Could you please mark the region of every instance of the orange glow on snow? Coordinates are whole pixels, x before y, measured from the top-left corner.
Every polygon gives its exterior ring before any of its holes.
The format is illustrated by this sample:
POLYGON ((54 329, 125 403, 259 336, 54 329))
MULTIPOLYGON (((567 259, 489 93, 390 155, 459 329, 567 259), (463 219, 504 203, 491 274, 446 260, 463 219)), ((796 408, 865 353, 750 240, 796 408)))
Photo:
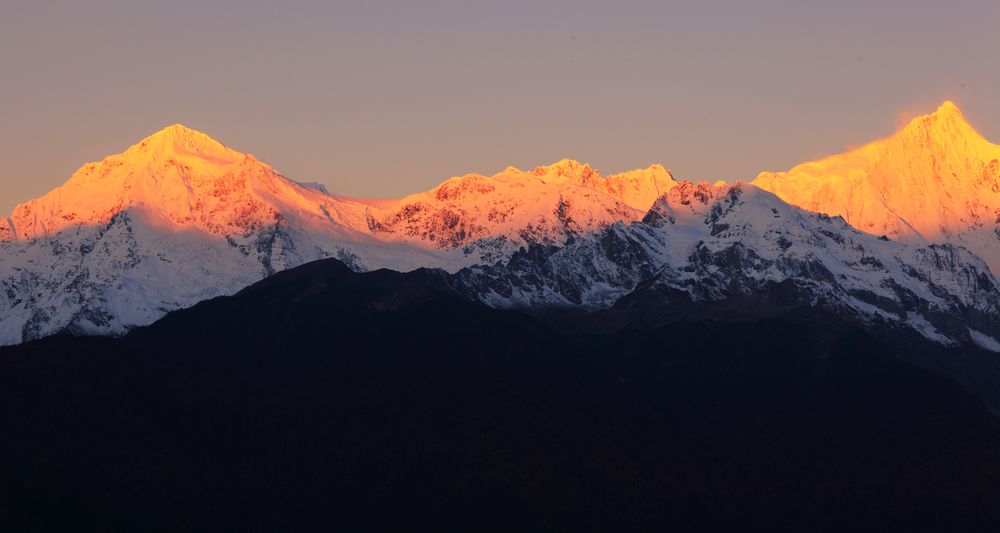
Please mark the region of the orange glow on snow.
POLYGON ((567 159, 527 172, 512 168, 491 177, 474 174, 452 178, 434 189, 397 200, 365 200, 336 196, 289 180, 253 156, 233 150, 206 135, 178 124, 164 128, 121 153, 81 167, 65 184, 42 197, 17 206, 9 219, 0 219, 0 240, 28 240, 83 226, 103 226, 122 210, 142 219, 146 225, 162 230, 205 233, 223 237, 274 223, 279 214, 290 214, 308 229, 335 235, 348 242, 407 240, 431 248, 461 244, 479 237, 515 236, 528 225, 542 232, 559 230, 567 222, 577 231, 589 231, 615 222, 639 220, 657 198, 675 185, 670 171, 659 165, 606 176, 586 164, 567 159), (455 242, 425 242, 422 234, 411 229, 417 223, 448 225, 457 212, 462 215, 462 225, 455 233, 455 242), (562 208, 573 210, 564 221, 552 215, 562 208))
MULTIPOLYGON (((764 172, 752 183, 772 192, 788 202, 808 210, 843 216, 850 224, 869 233, 914 242, 932 242, 949 240, 953 233, 994 223, 1000 211, 1000 147, 987 141, 968 123, 959 108, 952 101, 945 101, 934 113, 913 118, 892 136, 872 142, 845 153, 801 164, 786 172, 764 172)), ((962 239, 996 267, 1000 265, 1000 249, 995 247, 996 236, 970 237, 962 239)))

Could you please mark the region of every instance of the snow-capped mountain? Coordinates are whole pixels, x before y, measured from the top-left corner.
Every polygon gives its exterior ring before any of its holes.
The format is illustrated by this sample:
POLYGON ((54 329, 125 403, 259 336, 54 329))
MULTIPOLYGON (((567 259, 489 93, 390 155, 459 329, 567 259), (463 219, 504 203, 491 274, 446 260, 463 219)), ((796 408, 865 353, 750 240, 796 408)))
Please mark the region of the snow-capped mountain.
POLYGON ((519 252, 505 265, 471 267, 458 273, 452 282, 457 290, 470 294, 491 306, 535 309, 556 306, 609 307, 638 287, 653 288, 666 298, 669 292, 696 301, 715 301, 746 296, 774 297, 854 316, 875 329, 888 325, 916 332, 940 345, 1000 351, 1000 287, 983 260, 962 247, 949 244, 913 245, 876 237, 854 229, 841 218, 804 211, 751 184, 715 185, 681 182, 654 203, 641 222, 615 224, 561 247, 532 246, 519 252))
POLYGON ((638 221, 658 197, 676 185, 670 172, 659 165, 605 177, 585 164, 565 159, 554 164, 525 172, 512 167, 491 177, 475 174, 453 178, 430 191, 410 196, 381 209, 371 209, 367 228, 379 239, 416 241, 441 250, 460 250, 474 261, 462 261, 455 264, 492 264, 505 259, 519 249, 530 244, 562 245, 574 236, 598 230, 616 222, 638 221))
POLYGON ((230 294, 274 272, 317 259, 336 256, 358 270, 386 267, 404 271, 420 267, 438 267, 453 271, 476 263, 501 261, 522 246, 532 243, 563 244, 575 234, 593 231, 617 221, 637 220, 660 193, 674 185, 669 172, 658 166, 604 178, 588 166, 567 160, 526 173, 512 168, 494 177, 469 175, 449 180, 434 190, 399 200, 359 200, 329 195, 322 186, 297 184, 251 156, 232 149, 200 133, 176 124, 158 132, 121 153, 82 167, 63 185, 40 198, 15 207, 13 214, 0 222, 0 344, 17 343, 65 330, 113 335, 152 322, 167 312, 215 296, 230 294))
POLYGON ((786 172, 762 174, 752 183, 776 194, 784 200, 808 210, 843 216, 848 223, 868 233, 916 243, 948 242, 965 246, 985 259, 994 272, 1000 272, 1000 146, 990 143, 971 126, 954 103, 945 101, 933 114, 917 117, 896 134, 842 154, 799 165, 786 172))
POLYGON ((0 269, 1 343, 14 343, 66 330, 90 333, 122 333, 132 326, 150 323, 167 312, 215 296, 232 293, 272 272, 325 257, 339 257, 360 268, 360 259, 347 246, 356 246, 373 264, 390 257, 399 268, 436 264, 442 261, 404 244, 393 247, 392 253, 365 232, 354 230, 365 225, 367 205, 337 198, 289 180, 255 158, 226 147, 205 135, 175 124, 155 134, 117 155, 83 166, 65 184, 42 197, 16 207, 12 216, 4 222, 0 269))
MULTIPOLYGON (((434 189, 398 200, 362 200, 330 195, 321 187, 296 183, 255 158, 227 147, 203 134, 175 124, 121 153, 82 167, 64 185, 17 208, 3 224, 0 260, 0 343, 15 343, 64 331, 114 335, 154 321, 166 313, 220 295, 231 294, 272 273, 321 258, 337 257, 356 270, 440 268, 452 273, 446 282, 466 296, 499 307, 559 307, 606 308, 639 287, 663 287, 703 301, 784 291, 803 302, 853 314, 874 328, 889 323, 941 344, 1000 351, 1000 291, 985 262, 965 249, 951 244, 927 245, 887 219, 878 229, 902 238, 900 242, 854 230, 841 218, 804 211, 755 186, 677 182, 662 165, 604 177, 584 163, 567 160, 525 172, 512 167, 493 176, 471 174, 450 179, 434 189)), ((935 138, 967 138, 971 129, 949 105, 899 135, 918 138, 891 149, 901 152, 920 149, 923 132, 935 131, 935 138)), ((847 189, 831 191, 834 204, 847 189)), ((835 211, 816 204, 807 208, 822 212, 835 211)))

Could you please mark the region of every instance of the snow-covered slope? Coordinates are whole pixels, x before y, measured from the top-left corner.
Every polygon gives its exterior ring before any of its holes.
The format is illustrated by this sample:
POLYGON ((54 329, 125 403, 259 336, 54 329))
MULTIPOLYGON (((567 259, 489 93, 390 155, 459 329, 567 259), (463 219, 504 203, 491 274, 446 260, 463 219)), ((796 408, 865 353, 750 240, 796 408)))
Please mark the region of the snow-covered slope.
POLYGON ((753 185, 742 183, 731 185, 681 182, 655 203, 641 222, 616 224, 561 247, 533 246, 514 255, 506 266, 474 266, 455 275, 454 287, 493 306, 529 308, 568 306, 608 307, 640 286, 667 288, 697 301, 757 296, 817 306, 857 317, 874 329, 889 326, 913 331, 933 342, 949 346, 994 347, 1000 338, 1000 288, 984 262, 966 249, 951 244, 913 245, 871 236, 848 225, 842 218, 804 211, 753 185))
POLYGON ((935 113, 916 118, 893 136, 873 142, 846 153, 799 165, 786 172, 762 174, 752 183, 776 194, 784 200, 808 210, 842 216, 851 224, 865 232, 917 243, 949 242, 966 246, 984 258, 994 271, 1000 271, 1000 147, 987 141, 967 122, 955 103, 945 101, 935 113))
POLYGON ((603 177, 588 165, 569 160, 562 160, 552 165, 539 167, 528 173, 512 167, 491 177, 475 174, 452 178, 433 190, 404 198, 390 207, 371 211, 368 228, 380 239, 417 241, 439 249, 449 250, 460 249, 476 263, 496 263, 527 244, 562 245, 574 236, 598 230, 616 222, 639 220, 659 195, 676 185, 669 171, 658 164, 645 169, 603 177))
POLYGON ((521 246, 537 242, 562 245, 575 235, 599 229, 613 222, 639 219, 652 200, 674 183, 668 171, 658 166, 605 178, 585 165, 566 160, 528 173, 510 169, 494 177, 471 175, 452 179, 431 191, 401 200, 361 200, 329 195, 322 186, 296 184, 264 163, 178 124, 158 132, 121 153, 82 167, 63 185, 40 198, 15 207, 13 214, 0 222, 0 343, 17 343, 66 330, 89 333, 121 333, 134 326, 148 324, 170 311, 219 295, 230 294, 273 272, 321 258, 338 256, 357 270, 386 267, 404 271, 420 267, 438 267, 453 271, 476 263, 503 261, 521 246))
POLYGON ((85 228, 105 226, 119 213, 127 211, 152 226, 169 232, 195 231, 213 235, 240 233, 274 223, 285 212, 309 226, 350 227, 350 220, 363 220, 364 206, 345 204, 334 210, 337 220, 323 214, 329 200, 327 196, 282 177, 270 167, 251 156, 237 152, 198 132, 175 124, 147 138, 122 153, 82 167, 64 184, 42 197, 18 206, 3 225, 4 240, 21 242, 54 237, 68 230, 74 232, 85 228))
POLYGON ((4 224, 0 271, 0 343, 15 343, 65 330, 90 333, 121 333, 133 326, 151 323, 167 312, 204 299, 233 292, 276 271, 320 258, 339 257, 361 269, 364 264, 389 265, 402 269, 447 264, 447 260, 421 248, 402 243, 387 247, 364 231, 369 205, 337 198, 289 180, 255 158, 226 147, 202 134, 175 124, 118 154, 82 167, 65 184, 42 197, 18 206, 4 224))

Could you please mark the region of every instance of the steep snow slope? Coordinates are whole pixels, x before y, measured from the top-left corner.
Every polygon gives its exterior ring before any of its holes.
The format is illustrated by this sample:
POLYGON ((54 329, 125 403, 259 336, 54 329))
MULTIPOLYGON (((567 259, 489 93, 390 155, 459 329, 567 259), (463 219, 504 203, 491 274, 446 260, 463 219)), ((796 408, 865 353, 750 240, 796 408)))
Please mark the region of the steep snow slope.
POLYGON ((774 193, 786 201, 808 210, 843 216, 848 223, 866 232, 912 242, 949 242, 966 246, 984 258, 994 271, 1000 271, 1000 147, 989 142, 971 127, 954 103, 945 101, 936 112, 915 119, 893 136, 873 142, 846 153, 799 165, 787 172, 762 174, 752 183, 774 193))

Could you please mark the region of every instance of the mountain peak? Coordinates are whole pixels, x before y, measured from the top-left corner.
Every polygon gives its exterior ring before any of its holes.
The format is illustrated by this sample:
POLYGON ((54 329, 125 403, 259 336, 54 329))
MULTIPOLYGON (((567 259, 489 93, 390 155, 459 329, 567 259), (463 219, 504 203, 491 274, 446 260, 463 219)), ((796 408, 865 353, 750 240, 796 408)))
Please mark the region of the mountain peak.
POLYGON ((934 115, 941 116, 953 116, 951 115, 963 116, 959 108, 953 101, 949 100, 945 100, 938 108, 934 113, 934 115))
POLYGON ((552 164, 537 167, 533 170, 532 174, 539 177, 546 182, 560 182, 568 180, 579 181, 588 179, 599 174, 596 170, 592 169, 589 164, 580 162, 569 158, 564 158, 552 164))
POLYGON ((973 128, 953 101, 945 101, 932 113, 916 117, 892 136, 865 144, 848 152, 801 164, 786 172, 761 174, 754 183, 790 203, 808 210, 843 216, 850 224, 865 232, 913 242, 958 242, 985 258, 995 271, 1000 271, 1000 225, 996 222, 1000 207, 1000 147, 991 143, 973 128))
POLYGON ((916 133, 923 137, 939 140, 946 138, 953 138, 968 137, 979 138, 980 136, 968 122, 958 106, 950 100, 946 100, 932 113, 915 117, 900 134, 916 133))
MULTIPOLYGON (((197 227, 210 232, 235 231, 249 224, 271 220, 276 209, 257 197, 257 190, 266 190, 271 200, 283 194, 282 177, 264 163, 226 146, 207 135, 180 124, 172 124, 150 135, 122 152, 82 166, 64 184, 41 197, 16 206, 7 224, 16 228, 17 239, 28 239, 57 233, 68 227, 103 225, 122 210, 133 209, 163 227, 197 227)), ((299 201, 292 194, 290 204, 299 201)), ((0 227, 0 239, 5 235, 0 227)))
POLYGON ((124 154, 133 157, 151 157, 155 159, 200 159, 215 163, 229 163, 241 160, 247 156, 228 147, 204 133, 177 123, 159 130, 128 149, 124 154))
POLYGON ((159 131, 153 134, 153 136, 164 135, 182 135, 194 133, 201 133, 180 123, 175 123, 165 127, 159 131))

